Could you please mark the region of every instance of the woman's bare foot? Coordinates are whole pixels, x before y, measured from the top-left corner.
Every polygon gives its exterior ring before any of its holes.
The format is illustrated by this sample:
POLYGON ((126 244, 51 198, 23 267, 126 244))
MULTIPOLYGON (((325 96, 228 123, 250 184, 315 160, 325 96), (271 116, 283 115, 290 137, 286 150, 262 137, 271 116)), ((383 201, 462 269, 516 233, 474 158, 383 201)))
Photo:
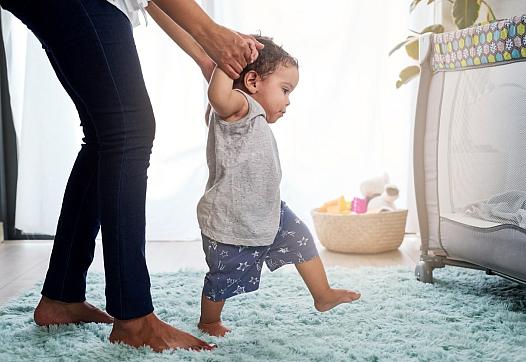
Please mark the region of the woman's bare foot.
POLYGON ((199 322, 198 324, 198 328, 204 332, 212 336, 220 337, 224 337, 227 333, 231 331, 230 329, 222 325, 221 321, 216 321, 218 322, 207 323, 199 322))
POLYGON ((85 301, 77 303, 67 303, 50 299, 45 297, 43 295, 34 312, 34 320, 37 325, 42 326, 46 326, 54 324, 85 323, 95 322, 96 323, 113 323, 113 318, 105 312, 97 308, 85 301))
POLYGON ((315 300, 314 306, 318 311, 323 312, 327 311, 342 303, 349 303, 359 299, 361 295, 360 293, 351 290, 337 289, 330 288, 328 292, 323 294, 323 296, 315 300))
POLYGON ((158 353, 168 349, 173 349, 210 350, 217 346, 207 343, 195 337, 190 334, 175 328, 157 318, 153 312, 145 316, 130 320, 115 320, 112 331, 109 337, 110 342, 115 343, 123 343, 135 347, 148 346, 158 353))

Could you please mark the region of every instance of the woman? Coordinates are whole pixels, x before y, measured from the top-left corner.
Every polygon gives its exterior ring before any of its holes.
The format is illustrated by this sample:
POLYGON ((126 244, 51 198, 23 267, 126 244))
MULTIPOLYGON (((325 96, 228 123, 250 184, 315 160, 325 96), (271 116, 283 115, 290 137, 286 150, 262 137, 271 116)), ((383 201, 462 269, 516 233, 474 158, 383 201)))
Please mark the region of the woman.
POLYGON ((37 36, 45 50, 58 78, 77 108, 84 134, 83 143, 72 170, 65 192, 49 266, 42 292, 42 297, 34 313, 35 322, 40 325, 86 322, 114 323, 109 340, 137 347, 146 345, 157 351, 172 348, 209 349, 214 347, 159 320, 153 312, 148 271, 145 259, 145 206, 147 171, 155 130, 155 122, 134 42, 130 19, 146 6, 152 16, 184 50, 194 58, 208 80, 215 63, 233 78, 237 78, 246 64, 257 57, 257 49, 263 47, 252 38, 236 33, 213 22, 193 0, 155 0, 150 4, 145 0, 0 0, 0 5, 20 19, 37 36), (106 286, 106 314, 85 301, 86 274, 93 258, 96 236, 100 227, 102 231, 106 286))

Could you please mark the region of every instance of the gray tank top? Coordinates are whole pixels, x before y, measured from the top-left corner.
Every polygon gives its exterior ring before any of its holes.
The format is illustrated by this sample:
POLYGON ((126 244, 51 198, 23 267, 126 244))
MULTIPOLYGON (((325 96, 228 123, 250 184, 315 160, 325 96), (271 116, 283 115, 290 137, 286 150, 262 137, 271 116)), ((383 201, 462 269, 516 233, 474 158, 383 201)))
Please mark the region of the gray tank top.
POLYGON ((261 105, 249 95, 239 91, 247 98, 249 109, 248 114, 243 118, 234 122, 224 121, 212 110, 210 118, 206 153, 209 172, 209 177, 204 194, 197 205, 198 222, 203 234, 216 241, 227 244, 250 246, 262 246, 272 244, 278 231, 280 216, 280 192, 279 187, 282 174, 276 141, 265 117, 265 112, 261 105))

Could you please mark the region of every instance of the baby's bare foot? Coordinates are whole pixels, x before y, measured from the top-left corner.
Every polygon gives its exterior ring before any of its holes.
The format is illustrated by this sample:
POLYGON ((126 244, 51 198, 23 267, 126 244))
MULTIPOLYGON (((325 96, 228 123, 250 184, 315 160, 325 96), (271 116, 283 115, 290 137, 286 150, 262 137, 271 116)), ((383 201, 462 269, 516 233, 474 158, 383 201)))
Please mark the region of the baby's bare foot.
POLYGON ((321 312, 327 311, 342 303, 349 303, 359 299, 361 295, 359 292, 351 291, 353 290, 335 289, 331 288, 326 294, 325 292, 323 296, 317 300, 316 299, 314 304, 316 309, 321 312))
POLYGON ((79 303, 66 303, 50 299, 43 296, 41 299, 34 312, 34 320, 37 325, 44 326, 55 324, 84 323, 88 323, 92 322, 113 324, 113 318, 105 312, 84 301, 79 303))
POLYGON ((206 323, 198 322, 198 328, 204 332, 212 336, 223 337, 229 332, 231 331, 230 329, 222 325, 221 321, 216 321, 218 322, 206 323))

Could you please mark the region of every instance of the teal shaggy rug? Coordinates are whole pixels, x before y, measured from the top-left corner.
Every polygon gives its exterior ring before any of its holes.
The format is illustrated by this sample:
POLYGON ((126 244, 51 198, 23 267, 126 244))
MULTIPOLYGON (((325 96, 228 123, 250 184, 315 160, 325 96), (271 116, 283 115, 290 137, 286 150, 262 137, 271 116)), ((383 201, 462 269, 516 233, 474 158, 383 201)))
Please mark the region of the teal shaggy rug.
MULTIPOLYGON (((0 361, 70 361, 146 361, 274 361, 341 361, 356 360, 379 361, 475 361, 526 361, 526 288, 501 278, 486 275, 482 272, 450 267, 435 271, 435 285, 424 284, 416 281, 411 270, 395 268, 328 269, 329 279, 335 287, 353 288, 362 292, 362 299, 352 304, 341 305, 326 313, 317 313, 312 305, 311 298, 294 268, 263 274, 260 291, 233 298, 225 305, 224 322, 234 330, 223 339, 203 336, 196 328, 199 312, 199 299, 204 271, 185 271, 152 275, 152 290, 157 313, 162 319, 209 341, 217 343, 219 347, 212 352, 170 351, 158 355, 147 348, 134 349, 123 345, 112 345, 107 340, 111 326, 94 324, 38 327, 32 322, 32 311, 40 295, 38 287, 0 309, 0 361)), ((104 282, 101 274, 90 274, 87 299, 97 306, 104 307, 104 282)))

